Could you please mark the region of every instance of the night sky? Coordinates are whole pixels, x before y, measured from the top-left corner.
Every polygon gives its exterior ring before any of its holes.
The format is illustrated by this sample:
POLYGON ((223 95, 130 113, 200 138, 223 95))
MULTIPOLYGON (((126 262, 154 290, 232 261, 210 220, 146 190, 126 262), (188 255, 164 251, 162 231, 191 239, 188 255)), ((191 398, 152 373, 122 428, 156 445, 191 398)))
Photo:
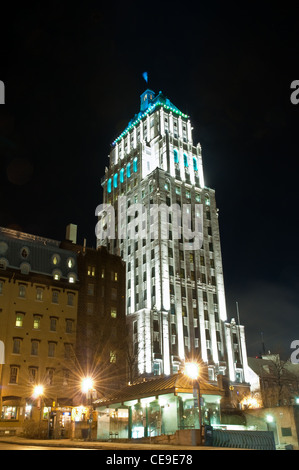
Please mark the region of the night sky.
POLYGON ((87 238, 88 246, 95 246, 95 207, 102 202, 100 181, 106 167, 111 144, 139 109, 140 94, 148 87, 141 74, 146 70, 149 75, 149 87, 156 92, 162 91, 182 112, 191 116, 194 143, 202 144, 205 184, 215 189, 219 215, 228 314, 228 318, 236 317, 236 301, 239 305, 240 319, 246 330, 248 355, 262 353, 262 337, 266 350, 289 357, 291 341, 299 338, 299 281, 298 186, 299 106, 291 103, 291 82, 299 78, 298 61, 298 12, 283 1, 276 7, 270 2, 230 4, 226 2, 108 2, 80 2, 72 3, 53 1, 48 4, 34 2, 13 8, 6 7, 1 13, 0 78, 5 84, 6 104, 0 106, 0 225, 59 240, 64 238, 66 224, 78 224, 78 243, 87 238))

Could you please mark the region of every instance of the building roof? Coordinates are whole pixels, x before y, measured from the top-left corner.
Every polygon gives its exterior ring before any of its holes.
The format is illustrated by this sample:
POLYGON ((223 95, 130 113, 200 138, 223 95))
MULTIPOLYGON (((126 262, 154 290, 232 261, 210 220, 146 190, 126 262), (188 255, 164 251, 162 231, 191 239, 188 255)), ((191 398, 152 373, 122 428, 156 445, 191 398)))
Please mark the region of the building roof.
POLYGON ((47 275, 52 277, 54 271, 59 271, 62 278, 67 279, 69 274, 75 274, 77 278, 77 255, 68 250, 60 249, 60 242, 55 240, 28 234, 22 232, 0 227, 0 260, 5 267, 14 269, 21 270, 23 264, 28 266, 28 272, 47 275), (69 257, 73 260, 71 266, 67 265, 69 257), (53 259, 56 254, 57 264, 53 264, 53 259))
MULTIPOLYGON (((96 400, 94 403, 98 405, 105 405, 133 400, 170 393, 193 393, 193 381, 185 375, 180 373, 169 376, 160 376, 127 386, 119 391, 118 393, 96 400)), ((205 381, 200 380, 200 394, 219 395, 223 395, 224 391, 220 388, 213 385, 205 381)))

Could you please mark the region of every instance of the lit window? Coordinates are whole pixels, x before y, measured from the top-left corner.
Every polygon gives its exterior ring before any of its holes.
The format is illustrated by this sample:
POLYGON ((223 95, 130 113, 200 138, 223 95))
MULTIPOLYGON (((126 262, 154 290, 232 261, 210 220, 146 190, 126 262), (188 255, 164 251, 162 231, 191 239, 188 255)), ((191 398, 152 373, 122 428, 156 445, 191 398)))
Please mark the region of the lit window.
POLYGON ((198 171, 198 168, 197 161, 196 157, 193 157, 193 165, 194 171, 198 171))
POLYGON ((173 152, 174 152, 174 163, 179 163, 179 159, 178 152, 175 148, 173 152))
POLYGON ((53 265, 58 265, 60 261, 60 256, 56 254, 54 254, 52 258, 52 261, 53 265))
POLYGON ((118 181, 118 176, 116 173, 113 178, 113 184, 114 188, 117 188, 118 183, 117 179, 118 181))
POLYGON ((53 270, 53 276, 54 280, 60 280, 61 276, 61 272, 59 270, 55 270, 54 272, 53 270))
POLYGON ((24 314, 20 313, 17 313, 16 316, 15 326, 18 327, 22 327, 23 325, 24 314))
POLYGON ((137 170, 137 157, 135 157, 133 161, 133 170, 136 174, 137 170))
POLYGON ((87 272, 88 276, 95 277, 95 266, 88 266, 88 268, 87 272))
POLYGON ((210 206, 210 200, 209 195, 206 195, 205 197, 205 201, 206 205, 210 206))
POLYGON ((184 166, 187 167, 188 167, 188 158, 186 154, 184 152, 184 166))
POLYGON ((120 171, 120 183, 123 183, 124 181, 124 171, 123 167, 120 171))
POLYGON ((74 274, 70 274, 68 277, 69 284, 70 283, 75 283, 76 281, 76 276, 74 274))
POLYGON ((112 189, 112 182, 111 178, 109 178, 107 184, 107 189, 108 193, 111 193, 112 189))
POLYGON ((127 166, 127 177, 130 178, 131 174, 131 166, 130 162, 127 166))
POLYGON ((75 262, 73 258, 68 258, 67 263, 68 268, 72 268, 74 266, 75 262))
POLYGON ((111 309, 111 316, 112 318, 116 318, 117 316, 117 309, 113 307, 111 309))
POLYGON ((33 324, 33 328, 36 329, 40 329, 41 319, 41 317, 37 315, 35 317, 34 315, 33 324))
POLYGON ((110 363, 116 363, 116 352, 114 351, 110 351, 110 363))

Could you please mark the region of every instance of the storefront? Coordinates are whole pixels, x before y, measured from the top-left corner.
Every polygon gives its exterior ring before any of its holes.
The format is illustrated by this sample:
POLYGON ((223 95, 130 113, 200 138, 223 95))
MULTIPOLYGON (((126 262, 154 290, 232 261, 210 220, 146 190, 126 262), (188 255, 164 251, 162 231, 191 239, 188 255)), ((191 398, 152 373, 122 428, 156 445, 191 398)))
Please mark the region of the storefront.
POLYGON ((154 437, 163 434, 172 434, 181 429, 199 429, 199 415, 202 423, 214 425, 220 423, 220 403, 223 393, 221 389, 203 381, 199 381, 200 393, 200 414, 199 410, 199 402, 197 393, 198 383, 193 381, 182 374, 176 374, 169 377, 154 378, 122 389, 113 397, 98 400, 94 403, 98 414, 97 439, 154 437))

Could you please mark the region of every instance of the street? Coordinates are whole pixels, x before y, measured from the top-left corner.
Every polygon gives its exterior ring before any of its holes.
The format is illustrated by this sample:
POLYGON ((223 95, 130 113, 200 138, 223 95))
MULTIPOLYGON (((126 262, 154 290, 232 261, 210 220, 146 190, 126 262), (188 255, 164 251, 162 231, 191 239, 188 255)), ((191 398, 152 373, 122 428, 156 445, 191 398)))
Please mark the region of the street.
POLYGON ((73 447, 75 448, 69 447, 55 447, 51 446, 47 447, 47 446, 20 445, 13 443, 6 443, 0 442, 0 451, 5 450, 11 451, 22 450, 92 450, 94 449, 83 448, 79 448, 73 447))

